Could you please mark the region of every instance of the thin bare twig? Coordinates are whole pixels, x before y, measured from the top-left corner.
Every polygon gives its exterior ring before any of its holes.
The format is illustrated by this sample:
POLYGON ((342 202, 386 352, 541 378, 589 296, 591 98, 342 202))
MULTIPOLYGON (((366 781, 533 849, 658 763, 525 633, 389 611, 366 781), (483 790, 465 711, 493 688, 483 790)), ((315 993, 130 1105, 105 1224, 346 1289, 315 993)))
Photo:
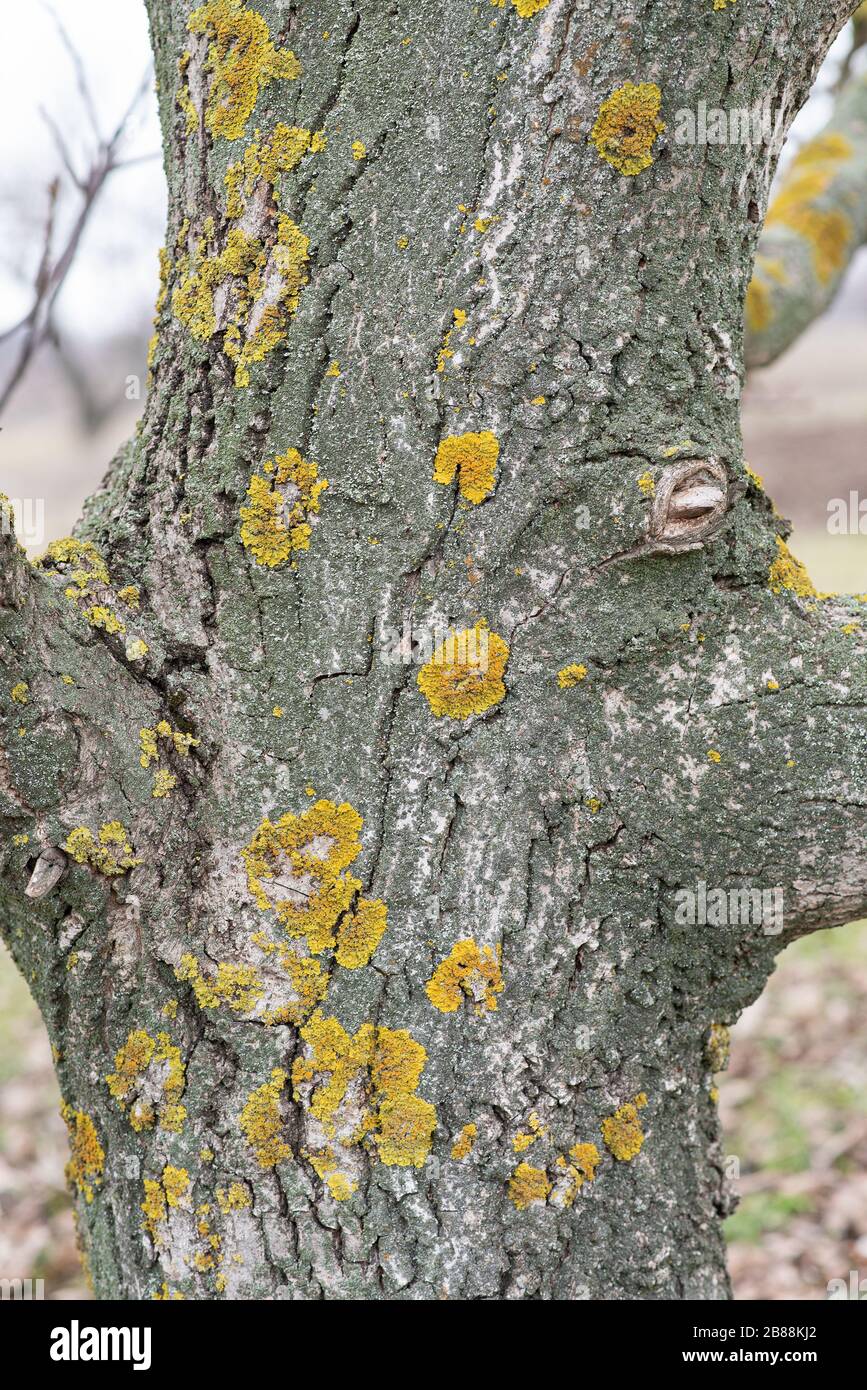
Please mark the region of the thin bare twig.
POLYGON ((51 115, 44 107, 40 106, 39 111, 42 118, 50 132, 64 166, 75 186, 80 189, 83 187, 83 182, 75 167, 68 149, 59 128, 51 115))
POLYGON ((98 143, 103 143, 95 107, 89 87, 84 63, 55 10, 48 0, 43 0, 43 7, 51 18, 61 42, 69 57, 75 74, 76 84, 94 136, 98 143))
POLYGON ((50 278, 51 256, 54 234, 56 207, 60 186, 59 180, 55 179, 48 188, 48 208, 43 235, 43 248, 34 282, 35 302, 28 314, 0 335, 0 345, 28 325, 36 307, 44 296, 50 278))
POLYGON ((85 177, 79 177, 58 127, 46 113, 42 113, 52 133, 66 171, 81 195, 81 205, 63 248, 55 259, 53 252, 56 212, 61 180, 55 179, 49 187, 49 206, 43 241, 43 249, 34 283, 32 307, 21 320, 0 335, 0 344, 19 334, 24 335, 9 377, 0 393, 0 414, 5 409, 41 344, 53 335, 52 317, 58 297, 74 261, 85 229, 100 192, 113 172, 154 156, 148 155, 121 160, 119 151, 133 116, 149 88, 151 77, 149 68, 111 135, 106 140, 101 134, 83 62, 50 5, 46 5, 75 69, 77 86, 96 140, 96 149, 85 177))

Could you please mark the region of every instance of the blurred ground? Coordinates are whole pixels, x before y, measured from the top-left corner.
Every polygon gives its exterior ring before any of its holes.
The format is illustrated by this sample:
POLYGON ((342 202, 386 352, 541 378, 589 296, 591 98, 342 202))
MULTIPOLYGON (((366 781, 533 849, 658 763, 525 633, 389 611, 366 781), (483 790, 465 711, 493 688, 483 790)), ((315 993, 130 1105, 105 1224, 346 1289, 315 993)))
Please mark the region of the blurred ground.
POLYGON ((0 1277, 44 1279, 46 1298, 88 1297, 76 1249, 71 1204, 64 1185, 64 1166, 67 1160, 66 1128, 59 1114, 59 1095, 46 1034, 26 985, 4 947, 0 946, 0 1277))
POLYGON ((867 1072, 867 1030, 864 1025, 867 996, 867 921, 804 939, 785 951, 765 993, 742 1017, 733 1033, 731 1065, 720 1084, 720 1107, 727 1155, 738 1159, 740 1207, 727 1224, 730 1266, 736 1298, 783 1300, 825 1299, 829 1279, 847 1279, 853 1269, 867 1276, 867 1110, 864 1103, 867 1072))

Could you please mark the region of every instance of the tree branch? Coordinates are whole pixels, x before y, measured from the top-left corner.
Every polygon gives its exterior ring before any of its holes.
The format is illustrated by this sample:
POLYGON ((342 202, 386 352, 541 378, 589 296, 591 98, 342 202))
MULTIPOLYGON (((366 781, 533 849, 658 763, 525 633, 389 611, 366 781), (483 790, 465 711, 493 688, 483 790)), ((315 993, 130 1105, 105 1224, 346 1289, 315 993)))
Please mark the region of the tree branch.
POLYGON ((830 304, 856 251, 867 237, 867 71, 845 83, 830 121, 820 134, 806 144, 793 161, 769 210, 758 246, 753 277, 748 290, 745 309, 746 327, 745 356, 747 368, 764 366, 776 359, 830 304))
POLYGON ((0 415, 7 406, 40 346, 52 333, 52 316, 60 293, 73 264, 84 232, 98 197, 109 177, 118 169, 136 163, 136 159, 120 160, 120 150, 133 115, 150 85, 149 69, 109 138, 101 135, 83 63, 62 25, 50 6, 46 6, 53 18, 63 45, 72 59, 79 93, 97 143, 87 174, 83 178, 77 173, 62 134, 54 121, 46 112, 42 112, 60 154, 61 160, 71 180, 81 195, 81 205, 63 249, 55 260, 52 255, 56 211, 60 188, 60 179, 53 180, 49 190, 49 207, 43 240, 43 252, 34 282, 33 302, 27 314, 17 323, 0 334, 0 344, 19 333, 23 336, 13 367, 0 393, 0 415))

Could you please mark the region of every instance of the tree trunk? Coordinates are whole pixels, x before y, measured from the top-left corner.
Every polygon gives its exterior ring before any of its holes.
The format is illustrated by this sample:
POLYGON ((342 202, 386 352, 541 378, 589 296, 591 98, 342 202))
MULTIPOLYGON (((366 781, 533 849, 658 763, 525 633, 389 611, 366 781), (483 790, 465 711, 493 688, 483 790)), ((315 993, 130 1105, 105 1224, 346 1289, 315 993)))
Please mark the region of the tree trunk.
POLYGON ((171 204, 149 402, 138 435, 114 462, 78 533, 33 569, 2 539, 3 915, 7 937, 49 1026, 73 1145, 69 1173, 95 1289, 103 1298, 727 1298, 721 1220, 729 1209, 713 1086, 728 1025, 761 990, 781 947, 804 931, 853 919, 866 905, 863 601, 819 598, 781 540, 785 527, 743 465, 738 421, 743 302, 772 170, 769 146, 677 144, 674 113, 697 105, 752 107, 769 94, 793 116, 848 8, 843 3, 640 4, 611 13, 575 0, 327 5, 150 0, 171 204))

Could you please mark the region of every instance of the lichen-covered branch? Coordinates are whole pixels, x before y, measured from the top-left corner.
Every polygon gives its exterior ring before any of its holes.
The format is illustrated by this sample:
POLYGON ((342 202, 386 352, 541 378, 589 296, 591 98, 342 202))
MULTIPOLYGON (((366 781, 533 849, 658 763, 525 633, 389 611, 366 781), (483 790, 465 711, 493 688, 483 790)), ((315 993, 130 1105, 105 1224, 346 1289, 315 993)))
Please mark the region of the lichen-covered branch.
POLYGON ((745 354, 747 367, 765 366, 779 356, 832 301, 852 258, 867 238, 867 72, 850 78, 836 101, 833 116, 825 128, 802 147, 790 165, 769 208, 757 250, 753 276, 747 293, 745 354))

